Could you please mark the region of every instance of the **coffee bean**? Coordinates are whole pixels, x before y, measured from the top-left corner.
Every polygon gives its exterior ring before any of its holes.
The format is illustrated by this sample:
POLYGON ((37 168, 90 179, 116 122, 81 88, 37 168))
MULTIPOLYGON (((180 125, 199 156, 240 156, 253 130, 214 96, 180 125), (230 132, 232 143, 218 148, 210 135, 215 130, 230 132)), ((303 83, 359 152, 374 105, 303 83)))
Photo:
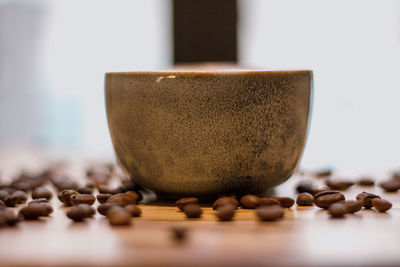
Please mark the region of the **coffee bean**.
POLYGON ((347 212, 346 206, 342 203, 334 203, 329 206, 328 211, 331 216, 336 218, 343 217, 347 212))
POLYGON ((21 182, 12 183, 11 185, 14 189, 26 192, 30 190, 31 190, 31 184, 29 182, 25 181, 19 181, 21 182))
POLYGON ((73 205, 84 204, 92 205, 95 201, 95 197, 93 195, 87 194, 74 194, 70 196, 70 200, 73 205))
POLYGON ((356 200, 359 201, 361 201, 363 203, 363 207, 367 209, 370 209, 372 206, 372 199, 377 198, 381 199, 380 198, 380 196, 370 193, 366 192, 362 192, 356 196, 356 200))
POLYGON ((178 242, 182 242, 187 239, 187 229, 183 227, 173 227, 172 229, 171 227, 172 236, 174 240, 178 242))
POLYGON ((22 207, 20 211, 19 212, 25 219, 26 220, 35 220, 42 216, 48 216, 52 211, 52 207, 49 205, 45 203, 32 203, 32 204, 22 207))
POLYGON ((34 199, 28 202, 28 205, 34 203, 48 203, 48 199, 46 198, 37 198, 39 199, 34 199))
POLYGON ((6 223, 8 226, 12 226, 16 225, 19 221, 20 220, 19 217, 13 209, 9 208, 3 208, 5 209, 0 209, 0 217, 4 218, 6 223))
POLYGON ((4 202, 2 201, 4 200, 0 200, 0 209, 6 208, 6 206, 4 202))
POLYGON ((56 176, 51 179, 51 181, 56 188, 60 191, 65 190, 75 190, 78 188, 78 184, 74 181, 67 177, 60 176, 56 176))
POLYGON ((239 206, 239 202, 233 197, 229 197, 225 196, 217 199, 213 204, 213 209, 216 210, 217 208, 226 204, 229 203, 233 205, 237 208, 239 206))
POLYGON ((309 193, 304 192, 304 193, 299 194, 297 197, 296 202, 298 206, 312 206, 314 202, 314 197, 309 193))
POLYGON ((312 194, 314 197, 315 199, 315 195, 319 193, 327 191, 331 191, 331 189, 327 187, 317 187, 319 188, 314 188, 310 194, 312 194))
POLYGON ((319 178, 327 177, 332 175, 333 174, 333 170, 330 168, 325 168, 327 169, 322 169, 315 172, 314 175, 319 178))
POLYGON ((183 211, 184 206, 188 204, 198 204, 199 202, 198 198, 192 197, 188 197, 190 198, 182 198, 177 201, 176 202, 177 207, 182 211, 183 211))
POLYGON ((77 193, 78 192, 81 194, 92 194, 94 192, 94 188, 86 187, 80 187, 77 189, 77 193))
POLYGON ((77 204, 79 205, 70 208, 66 213, 67 217, 75 221, 82 221, 86 218, 93 216, 95 213, 95 212, 94 208, 87 204, 77 204))
POLYGON ((202 211, 200 205, 193 203, 191 204, 186 204, 183 209, 184 212, 187 218, 200 218, 202 213, 202 211))
POLYGON ((260 204, 260 199, 258 196, 254 195, 244 195, 240 200, 240 202, 239 202, 242 208, 249 209, 253 209, 259 206, 260 204))
POLYGON ((326 209, 332 204, 345 199, 344 195, 342 193, 335 191, 322 191, 324 192, 317 193, 314 197, 314 204, 319 207, 321 208, 326 209))
POLYGON ((5 198, 9 196, 10 193, 8 191, 4 190, 0 190, 0 200, 5 201, 5 198))
POLYGON ((34 199, 43 198, 50 199, 52 198, 52 194, 50 190, 44 187, 36 187, 32 192, 32 198, 34 199))
POLYGON ((21 190, 16 190, 18 191, 14 191, 11 195, 18 197, 19 201, 17 204, 21 204, 26 202, 28 197, 27 193, 21 190))
POLYGON ((97 209, 98 213, 99 213, 104 216, 108 215, 107 214, 108 209, 113 206, 117 206, 119 205, 115 203, 111 203, 105 202, 107 203, 104 203, 98 206, 97 209))
POLYGON ((142 212, 140 208, 136 205, 132 204, 125 206, 125 209, 130 213, 132 217, 140 217, 142 212))
POLYGON ((347 213, 354 213, 360 211, 363 205, 363 202, 361 201, 347 200, 342 203, 345 205, 347 213))
POLYGON ((289 197, 272 197, 275 199, 279 201, 281 206, 284 208, 289 208, 293 206, 295 202, 294 199, 293 199, 289 197))
POLYGON ((112 194, 112 195, 116 194, 121 193, 119 189, 118 188, 114 188, 110 186, 106 185, 99 185, 98 188, 99 193, 104 194, 112 194))
POLYGON ((236 205, 232 203, 228 202, 226 203, 218 206, 216 214, 219 220, 222 221, 230 221, 232 220, 234 216, 236 211, 237 205, 236 205))
POLYGON ((15 205, 25 203, 27 199, 27 195, 24 191, 18 190, 17 190, 7 196, 4 201, 7 207, 14 207, 15 205))
POLYGON ((358 185, 363 186, 373 186, 375 183, 374 179, 373 179, 369 177, 363 177, 359 179, 357 183, 358 185))
POLYGON ((130 204, 136 204, 138 196, 136 195, 138 194, 131 193, 129 193, 134 191, 130 191, 125 193, 120 193, 113 195, 109 198, 108 197, 107 203, 114 203, 120 206, 126 206, 130 204))
POLYGON ((380 183, 380 187, 384 189, 385 191, 390 192, 395 192, 399 190, 400 188, 400 180, 396 179, 391 179, 384 182, 380 183))
POLYGON ((392 207, 392 203, 384 199, 374 198, 372 200, 372 204, 375 209, 380 212, 385 212, 391 208, 392 207))
POLYGON ((59 192, 58 197, 59 200, 65 204, 63 205, 70 206, 72 205, 70 197, 73 195, 79 194, 78 192, 74 190, 67 189, 59 192))
POLYGON ((112 195, 113 194, 98 194, 96 197, 98 202, 101 203, 101 204, 106 202, 112 195))
POLYGON ((354 182, 345 180, 337 180, 327 179, 325 182, 326 185, 333 190, 343 190, 347 189, 353 185, 354 185, 354 182))
POLYGON ((124 208, 120 206, 113 206, 109 208, 107 212, 107 217, 109 221, 110 224, 114 226, 125 225, 129 225, 131 222, 131 214, 124 208))
POLYGON ((297 192, 300 193, 308 193, 313 194, 314 185, 309 181, 301 181, 301 182, 297 184, 296 189, 297 192))
POLYGON ((280 201, 278 201, 278 200, 274 198, 270 198, 262 197, 261 199, 260 197, 259 204, 261 206, 265 206, 276 205, 280 205, 280 201))
POLYGON ((271 206, 263 206, 256 209, 256 213, 258 217, 261 221, 273 221, 282 218, 284 213, 282 207, 278 205, 273 205, 271 206))

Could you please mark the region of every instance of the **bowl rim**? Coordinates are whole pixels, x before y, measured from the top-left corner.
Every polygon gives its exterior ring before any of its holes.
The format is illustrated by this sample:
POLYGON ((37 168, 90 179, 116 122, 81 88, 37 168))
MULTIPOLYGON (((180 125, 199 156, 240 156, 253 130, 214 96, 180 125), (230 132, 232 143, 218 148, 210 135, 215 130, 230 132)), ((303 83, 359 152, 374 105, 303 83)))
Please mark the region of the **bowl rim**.
POLYGON ((313 70, 308 69, 304 69, 278 70, 272 70, 262 69, 258 70, 242 69, 233 69, 211 70, 206 70, 181 69, 177 70, 143 71, 121 72, 106 72, 105 75, 108 76, 129 76, 146 75, 150 76, 157 75, 203 75, 207 76, 224 75, 253 75, 266 74, 264 75, 273 74, 312 74, 313 70))

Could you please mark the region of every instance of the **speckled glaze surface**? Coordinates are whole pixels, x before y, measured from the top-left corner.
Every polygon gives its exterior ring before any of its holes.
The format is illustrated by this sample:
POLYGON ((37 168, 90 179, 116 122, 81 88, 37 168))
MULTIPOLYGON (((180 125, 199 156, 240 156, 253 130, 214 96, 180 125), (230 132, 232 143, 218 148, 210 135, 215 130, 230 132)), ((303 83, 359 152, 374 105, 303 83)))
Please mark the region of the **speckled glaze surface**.
POLYGON ((287 180, 293 172, 299 161, 305 144, 308 127, 312 86, 312 71, 227 71, 213 72, 170 71, 160 72, 106 73, 106 105, 109 129, 116 155, 122 167, 134 182, 163 196, 172 197, 191 196, 210 197, 226 193, 260 193, 287 180))

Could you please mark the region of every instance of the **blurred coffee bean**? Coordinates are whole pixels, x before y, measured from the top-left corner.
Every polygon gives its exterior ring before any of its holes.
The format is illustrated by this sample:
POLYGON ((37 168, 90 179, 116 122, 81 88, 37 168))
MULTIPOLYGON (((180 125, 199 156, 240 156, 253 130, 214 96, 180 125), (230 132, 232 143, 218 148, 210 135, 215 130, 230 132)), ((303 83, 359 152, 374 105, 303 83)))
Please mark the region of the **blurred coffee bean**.
POLYGON ((244 195, 240 200, 239 202, 242 208, 249 209, 253 209, 259 206, 260 204, 260 199, 258 196, 254 195, 247 194, 249 195, 244 195))
POLYGON ((136 204, 139 197, 139 196, 136 192, 132 191, 130 191, 123 193, 119 193, 111 196, 107 201, 109 203, 114 203, 120 206, 126 206, 130 204, 136 204))
POLYGON ((106 202, 112 195, 113 194, 98 194, 96 197, 99 203, 101 204, 106 202))
POLYGON ((202 213, 202 211, 200 205, 195 203, 191 203, 184 206, 183 210, 187 218, 200 218, 202 213))
POLYGON ((213 203, 213 209, 215 210, 219 207, 229 203, 233 205, 237 208, 239 206, 239 202, 233 197, 224 196, 219 198, 213 203))
POLYGON ((182 227, 178 227, 176 226, 171 228, 172 236, 173 239, 178 242, 182 242, 186 240, 187 238, 187 228, 182 227))
POLYGON ((293 199, 289 197, 272 197, 275 199, 279 201, 281 206, 284 208, 289 208, 293 206, 295 202, 294 199, 293 199))
POLYGON ((350 181, 343 180, 339 180, 327 179, 325 182, 325 183, 330 189, 335 190, 343 190, 347 189, 353 185, 354 185, 354 182, 350 181))
POLYGON ((363 205, 363 203, 362 201, 348 200, 347 200, 342 203, 345 205, 347 213, 354 213, 360 211, 363 205))
POLYGON ((69 189, 67 189, 60 191, 58 194, 58 199, 67 206, 71 206, 72 205, 71 200, 71 196, 73 195, 80 194, 77 191, 69 189))
POLYGON ((79 205, 72 207, 66 212, 67 217, 75 221, 82 221, 86 218, 93 216, 95 213, 95 209, 87 204, 79 204, 79 205))
POLYGON ((119 188, 114 188, 110 186, 106 185, 99 185, 98 188, 99 193, 104 194, 116 194, 120 193, 120 192, 119 188))
POLYGON ((95 191, 94 190, 93 188, 85 187, 79 187, 76 191, 80 193, 81 194, 91 194, 95 191))
POLYGON ((43 198, 50 199, 52 198, 52 194, 50 190, 45 187, 36 187, 32 192, 32 198, 34 199, 43 198))
POLYGON ((125 205, 125 209, 130 213, 132 217, 140 217, 142 212, 140 208, 136 205, 131 204, 126 206, 125 205))
POLYGON ((322 169, 315 172, 314 175, 319 178, 322 178, 330 176, 333 174, 333 170, 330 168, 325 168, 327 169, 322 169))
POLYGON ((5 198, 9 196, 10 193, 7 191, 2 189, 1 191, 0 189, 0 200, 5 201, 5 198))
POLYGON ((109 221, 110 224, 114 226, 125 225, 129 225, 131 222, 131 214, 124 208, 120 206, 113 206, 109 208, 107 212, 107 217, 109 221))
POLYGON ((299 193, 308 193, 313 194, 314 185, 309 181, 302 181, 298 183, 296 187, 296 191, 299 193))
POLYGON ((52 209, 51 206, 45 203, 33 203, 29 205, 27 205, 25 206, 20 209, 19 214, 22 215, 25 220, 35 220, 42 216, 47 216, 51 213, 52 209))
POLYGON ((56 176, 51 179, 52 184, 60 191, 65 190, 75 190, 78 188, 78 184, 74 181, 67 177, 63 176, 56 176))
POLYGON ((270 198, 262 197, 261 199, 260 197, 259 204, 261 206, 265 206, 276 205, 280 205, 280 201, 278 201, 278 200, 274 198, 270 198))
POLYGON ((263 206, 259 207, 256 209, 256 213, 258 217, 261 221, 273 221, 282 218, 284 214, 283 211, 282 207, 278 205, 272 205, 270 206, 263 206))
POLYGON ((304 192, 297 196, 296 202, 298 206, 312 206, 314 202, 314 198, 310 193, 304 192))
POLYGON ((38 199, 34 199, 30 201, 27 203, 28 205, 34 203, 48 203, 48 199, 46 198, 36 198, 38 199))
POLYGON ((358 180, 357 184, 361 186, 374 186, 375 182, 376 181, 372 178, 368 177, 362 177, 358 180))
POLYGON ((367 209, 370 209, 372 206, 372 199, 377 198, 379 198, 380 200, 381 197, 372 193, 364 192, 362 192, 356 196, 356 200, 359 201, 361 201, 363 203, 363 207, 367 209))
POLYGON ((27 195, 24 191, 18 190, 10 194, 5 198, 4 203, 9 207, 13 207, 16 205, 20 204, 25 203, 27 199, 27 195))
POLYGON ((70 201, 73 205, 84 204, 93 205, 94 201, 95 203, 95 198, 93 195, 89 194, 74 194, 70 196, 70 201))
POLYGON ((0 228, 5 227, 7 226, 7 222, 5 217, 1 216, 0 217, 0 228))
POLYGON ((335 191, 323 191, 314 195, 314 203, 316 206, 321 208, 326 209, 331 205, 339 201, 345 200, 345 198, 343 194, 339 192, 335 191))
POLYGON ((346 206, 342 203, 334 203, 328 207, 328 212, 331 216, 336 218, 343 217, 347 212, 346 206))
POLYGON ((18 182, 13 182, 10 186, 17 190, 18 190, 26 192, 30 190, 31 190, 31 184, 29 182, 25 181, 20 181, 18 182))
POLYGON ((4 218, 6 223, 8 226, 12 226, 16 225, 19 221, 20 220, 19 217, 15 211, 11 208, 3 208, 5 209, 0 209, 0 217, 4 218))
POLYGON ((6 206, 4 202, 2 201, 4 200, 0 200, 0 209, 6 208, 6 206))
POLYGON ((84 187, 94 189, 96 188, 96 184, 92 181, 87 181, 84 187))
POLYGON ((385 212, 391 208, 392 207, 392 203, 384 199, 374 198, 373 197, 372 202, 371 200, 373 206, 377 211, 381 212, 385 212))
POLYGON ((98 213, 104 216, 108 215, 107 214, 108 209, 113 206, 119 206, 115 203, 110 203, 106 202, 102 204, 97 207, 97 209, 98 213))
POLYGON ((217 218, 221 221, 230 221, 232 220, 234 216, 236 211, 237 205, 234 204, 230 202, 225 202, 227 203, 218 206, 216 210, 216 214, 217 218))
POLYGON ((400 179, 392 179, 385 181, 379 184, 381 188, 388 192, 397 192, 400 188, 400 179))
POLYGON ((188 204, 198 204, 199 202, 198 198, 193 197, 189 197, 187 198, 182 198, 177 201, 176 202, 177 207, 182 211, 183 211, 184 206, 188 204))

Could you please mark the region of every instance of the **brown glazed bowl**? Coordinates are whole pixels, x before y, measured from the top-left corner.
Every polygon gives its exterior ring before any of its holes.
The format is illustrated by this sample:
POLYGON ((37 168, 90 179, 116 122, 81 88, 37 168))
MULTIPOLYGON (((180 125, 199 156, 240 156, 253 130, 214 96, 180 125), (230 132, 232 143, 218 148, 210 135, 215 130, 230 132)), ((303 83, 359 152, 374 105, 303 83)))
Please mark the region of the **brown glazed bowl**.
POLYGON ((136 184, 155 191, 161 197, 176 198, 184 196, 213 197, 223 194, 231 194, 260 193, 285 181, 291 176, 297 165, 304 149, 308 127, 312 87, 312 71, 305 70, 293 71, 174 71, 152 72, 106 73, 106 105, 109 128, 117 159, 124 170, 136 184))

